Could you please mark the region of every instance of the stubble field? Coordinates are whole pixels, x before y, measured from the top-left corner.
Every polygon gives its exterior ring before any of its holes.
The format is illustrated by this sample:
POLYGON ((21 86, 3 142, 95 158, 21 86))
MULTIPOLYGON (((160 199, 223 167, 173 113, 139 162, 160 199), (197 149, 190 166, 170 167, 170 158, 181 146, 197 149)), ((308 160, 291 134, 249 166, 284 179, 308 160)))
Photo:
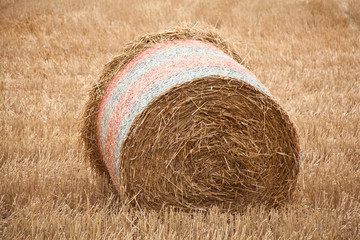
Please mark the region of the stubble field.
POLYGON ((245 1, 225 0, 203 1, 184 0, 148 1, 83 0, 79 1, 41 0, 0 0, 0 235, 0 239, 360 239, 360 25, 360 2, 356 0, 337 1, 333 0, 269 0, 245 1), (248 207, 243 213, 233 214, 220 212, 215 208, 207 212, 179 212, 172 209, 159 212, 131 208, 117 197, 104 177, 96 175, 85 160, 83 147, 78 144, 79 130, 78 123, 92 82, 96 80, 105 64, 120 53, 123 45, 137 36, 160 31, 184 24, 213 30, 232 43, 258 78, 270 91, 288 113, 296 125, 304 154, 293 199, 281 208, 268 210, 261 206, 248 207))

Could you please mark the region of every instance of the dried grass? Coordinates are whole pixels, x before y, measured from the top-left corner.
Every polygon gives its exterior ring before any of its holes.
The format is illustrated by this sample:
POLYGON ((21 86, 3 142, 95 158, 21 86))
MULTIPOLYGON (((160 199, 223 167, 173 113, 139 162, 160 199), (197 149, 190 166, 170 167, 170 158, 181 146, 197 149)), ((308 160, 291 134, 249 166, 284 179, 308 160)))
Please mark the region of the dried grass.
MULTIPOLYGON (((142 207, 160 209, 168 204, 186 209, 206 209, 215 205, 227 210, 239 210, 249 204, 261 203, 270 206, 276 206, 288 200, 294 189, 298 172, 299 146, 297 134, 287 115, 277 103, 269 96, 242 80, 219 76, 211 76, 197 79, 175 86, 153 100, 134 120, 121 148, 121 155, 119 160, 119 192, 122 199, 136 199, 135 203, 142 207)), ((105 161, 101 157, 96 135, 98 107, 106 86, 121 67, 145 49, 159 42, 174 39, 197 39, 214 44, 241 64, 242 60, 231 47, 216 34, 188 28, 182 28, 163 33, 145 36, 127 45, 122 55, 106 65, 102 75, 93 88, 83 117, 82 139, 85 144, 91 165, 100 173, 107 173, 105 161)))
POLYGON ((360 40, 356 13, 360 13, 358 0, 345 0, 340 2, 349 2, 349 15, 354 16, 355 22, 331 1, 266 0, 252 1, 215 0, 211 1, 175 0, 124 1, 106 0, 100 2, 93 0, 72 1, 62 0, 2 0, 0 22, 0 60, 0 239, 197 239, 359 239, 360 233, 360 61, 360 40), (102 176, 94 175, 77 144, 78 132, 76 121, 85 104, 92 80, 98 81, 99 68, 121 53, 119 46, 141 34, 158 31, 184 22, 211 27, 218 23, 215 30, 237 46, 236 50, 252 66, 252 70, 275 97, 296 125, 304 155, 300 168, 292 201, 283 207, 269 210, 262 207, 249 208, 240 214, 222 213, 213 209, 208 212, 160 211, 137 211, 118 201, 118 195, 109 190, 109 185, 102 176))

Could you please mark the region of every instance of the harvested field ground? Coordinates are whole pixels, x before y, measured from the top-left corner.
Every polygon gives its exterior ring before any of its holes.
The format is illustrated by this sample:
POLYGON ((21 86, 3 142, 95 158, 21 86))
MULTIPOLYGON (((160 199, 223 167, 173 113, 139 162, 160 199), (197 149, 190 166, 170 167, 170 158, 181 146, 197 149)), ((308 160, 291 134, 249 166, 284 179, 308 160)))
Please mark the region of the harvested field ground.
POLYGON ((360 239, 360 27, 360 2, 356 0, 273 0, 241 1, 229 0, 199 1, 187 0, 147 1, 83 0, 79 1, 41 0, 0 0, 0 234, 0 239, 360 239), (297 127, 304 157, 301 163, 296 191, 291 202, 282 208, 268 210, 261 206, 250 207, 239 214, 223 213, 214 208, 207 213, 200 212, 186 213, 170 209, 160 212, 132 209, 115 195, 105 178, 94 173, 85 160, 83 148, 77 144, 79 133, 78 119, 83 109, 92 82, 96 80, 105 64, 120 53, 123 45, 137 36, 160 31, 185 23, 202 27, 209 27, 233 43, 252 70, 288 113, 297 127))

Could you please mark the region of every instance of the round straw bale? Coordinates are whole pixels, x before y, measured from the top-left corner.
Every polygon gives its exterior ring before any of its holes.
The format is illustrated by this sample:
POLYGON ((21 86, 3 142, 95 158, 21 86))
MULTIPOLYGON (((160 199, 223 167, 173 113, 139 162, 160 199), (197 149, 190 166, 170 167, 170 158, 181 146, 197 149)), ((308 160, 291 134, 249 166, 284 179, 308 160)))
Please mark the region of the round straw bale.
POLYGON ((242 65, 242 60, 229 44, 214 33, 185 28, 142 37, 128 44, 122 54, 106 65, 100 79, 95 83, 86 106, 83 119, 82 139, 85 144, 87 154, 93 167, 99 171, 107 173, 122 199, 134 200, 139 207, 159 209, 167 205, 188 209, 205 209, 214 205, 230 210, 237 210, 246 205, 260 203, 270 206, 276 206, 288 200, 294 189, 298 172, 299 146, 297 134, 293 125, 288 116, 266 89, 247 68, 242 65))

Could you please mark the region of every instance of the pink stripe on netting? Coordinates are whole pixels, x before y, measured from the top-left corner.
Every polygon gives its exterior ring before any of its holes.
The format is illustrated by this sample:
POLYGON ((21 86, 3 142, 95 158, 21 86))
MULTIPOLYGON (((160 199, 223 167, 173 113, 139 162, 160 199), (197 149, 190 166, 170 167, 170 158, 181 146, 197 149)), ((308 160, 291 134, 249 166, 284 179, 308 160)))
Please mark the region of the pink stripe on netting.
MULTIPOLYGON (((166 77, 181 71, 184 70, 198 67, 211 66, 226 67, 240 72, 247 73, 248 71, 243 68, 240 64, 233 60, 207 55, 197 55, 193 56, 187 56, 163 63, 153 68, 138 79, 132 84, 129 87, 124 93, 119 100, 112 113, 107 126, 106 132, 105 149, 105 154, 111 168, 112 167, 114 144, 119 125, 129 108, 135 101, 141 95, 155 83, 162 80, 166 77)), ((162 93, 159 92, 158 95, 162 93)))
MULTIPOLYGON (((112 181, 115 186, 117 191, 120 193, 120 189, 116 179, 114 170, 110 171, 110 170, 108 166, 108 172, 112 181)), ((101 148, 100 142, 100 138, 98 135, 97 139, 98 143, 98 151, 102 160, 104 164, 106 164, 101 148)))

